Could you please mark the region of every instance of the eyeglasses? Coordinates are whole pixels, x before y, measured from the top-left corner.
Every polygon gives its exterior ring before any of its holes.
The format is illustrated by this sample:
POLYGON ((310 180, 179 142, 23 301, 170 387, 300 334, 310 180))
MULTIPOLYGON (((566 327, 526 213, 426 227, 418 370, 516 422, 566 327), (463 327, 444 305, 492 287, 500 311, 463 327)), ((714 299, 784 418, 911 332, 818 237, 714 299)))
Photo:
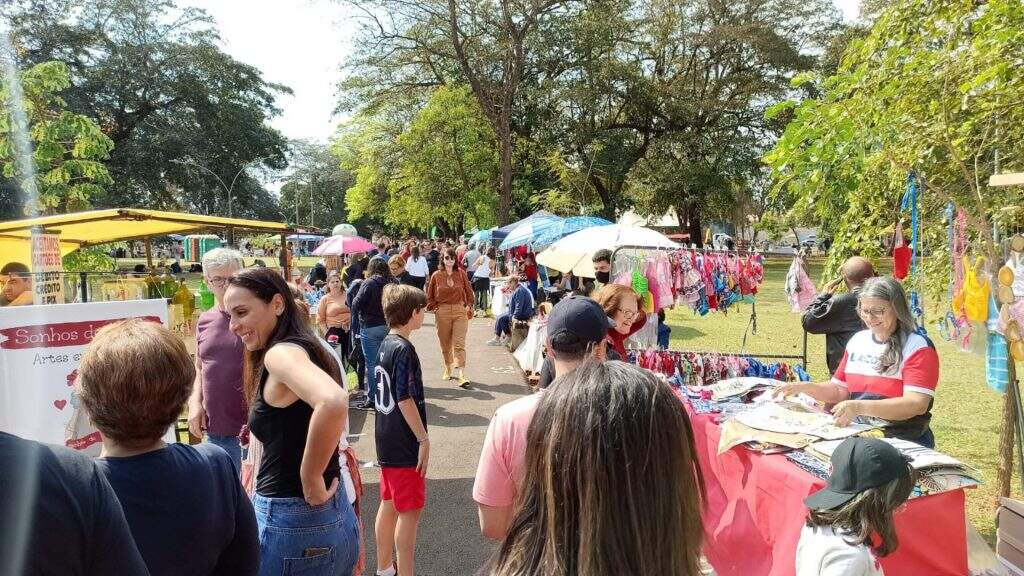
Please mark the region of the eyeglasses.
POLYGON ((208 284, 213 287, 221 287, 226 285, 230 278, 229 277, 215 276, 213 277, 208 277, 207 280, 208 284))
POLYGON ((877 308, 867 309, 859 308, 858 312, 860 316, 871 319, 883 318, 890 309, 886 307, 879 307, 877 308))
POLYGON ((455 259, 449 256, 445 256, 444 259, 446 261, 454 261, 455 259))
POLYGON ((619 308, 617 311, 623 315, 627 319, 635 317, 638 314, 638 310, 628 310, 619 308))

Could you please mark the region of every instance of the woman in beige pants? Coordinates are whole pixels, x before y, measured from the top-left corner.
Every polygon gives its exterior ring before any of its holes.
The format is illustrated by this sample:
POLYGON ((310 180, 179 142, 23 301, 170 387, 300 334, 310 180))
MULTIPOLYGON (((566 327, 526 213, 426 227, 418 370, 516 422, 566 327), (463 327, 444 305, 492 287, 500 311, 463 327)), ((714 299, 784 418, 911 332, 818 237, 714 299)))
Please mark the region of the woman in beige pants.
POLYGON ((465 376, 466 354, 465 343, 469 320, 473 317, 473 309, 474 295, 465 272, 460 269, 456 260, 456 252, 452 247, 444 250, 441 268, 431 276, 427 289, 428 309, 434 312, 437 332, 445 363, 442 379, 447 380, 452 379, 452 367, 461 388, 469 388, 469 383, 465 376))

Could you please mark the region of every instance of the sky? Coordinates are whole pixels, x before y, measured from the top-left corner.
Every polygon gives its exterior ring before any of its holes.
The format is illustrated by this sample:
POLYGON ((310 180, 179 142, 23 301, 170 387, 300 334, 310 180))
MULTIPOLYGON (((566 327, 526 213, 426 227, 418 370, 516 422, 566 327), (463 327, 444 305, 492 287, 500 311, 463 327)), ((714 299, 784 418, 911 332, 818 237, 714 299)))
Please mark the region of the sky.
MULTIPOLYGON (((203 8, 216 20, 224 50, 238 60, 254 66, 263 72, 265 80, 285 85, 293 90, 293 95, 279 97, 277 103, 283 114, 271 120, 271 124, 289 138, 327 142, 340 118, 331 116, 336 104, 336 85, 341 76, 341 67, 345 57, 351 51, 351 41, 356 29, 350 10, 336 0, 178 0, 179 5, 203 8)), ((848 20, 856 18, 860 0, 832 0, 848 20)))

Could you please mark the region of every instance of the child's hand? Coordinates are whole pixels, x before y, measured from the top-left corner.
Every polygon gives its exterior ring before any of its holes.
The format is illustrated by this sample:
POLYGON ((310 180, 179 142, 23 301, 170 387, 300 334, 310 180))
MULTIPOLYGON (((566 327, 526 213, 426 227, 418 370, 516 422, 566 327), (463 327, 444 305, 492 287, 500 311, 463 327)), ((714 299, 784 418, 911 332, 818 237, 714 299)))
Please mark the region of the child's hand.
POLYGON ((418 460, 416 468, 417 472, 424 478, 426 477, 428 467, 430 443, 429 438, 419 443, 418 460))

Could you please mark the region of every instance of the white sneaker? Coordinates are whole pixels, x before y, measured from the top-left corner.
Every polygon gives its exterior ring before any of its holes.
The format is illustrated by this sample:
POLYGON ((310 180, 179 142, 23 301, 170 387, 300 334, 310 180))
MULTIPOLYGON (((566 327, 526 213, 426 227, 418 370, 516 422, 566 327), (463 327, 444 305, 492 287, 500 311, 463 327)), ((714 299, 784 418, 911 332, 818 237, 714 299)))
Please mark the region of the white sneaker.
POLYGON ((486 345, 493 346, 499 346, 503 344, 502 340, 501 340, 497 338, 492 338, 491 340, 487 341, 486 345))

